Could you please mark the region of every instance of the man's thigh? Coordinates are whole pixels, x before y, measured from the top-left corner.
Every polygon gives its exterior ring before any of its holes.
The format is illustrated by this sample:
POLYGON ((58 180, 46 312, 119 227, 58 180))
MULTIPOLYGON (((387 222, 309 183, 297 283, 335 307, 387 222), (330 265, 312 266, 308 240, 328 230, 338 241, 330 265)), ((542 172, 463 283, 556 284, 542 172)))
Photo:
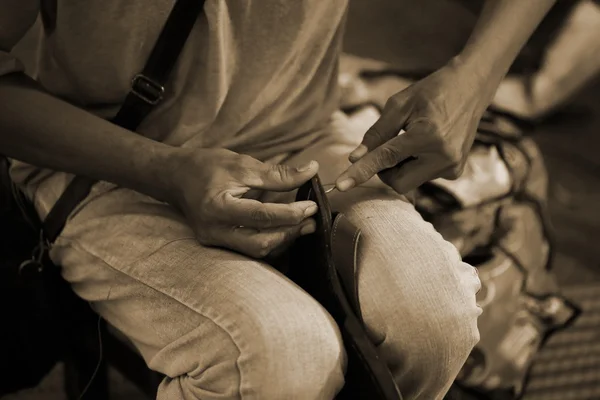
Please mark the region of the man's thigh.
MULTIPOLYGON (((229 372, 230 379, 239 379, 238 370, 252 371, 258 357, 266 357, 270 351, 286 351, 277 345, 283 336, 293 348, 295 334, 300 342, 317 332, 321 338, 315 338, 315 345, 326 345, 319 341, 332 341, 320 352, 341 351, 336 339, 339 334, 332 319, 315 300, 270 265, 227 250, 201 246, 196 240, 191 229, 172 207, 130 190, 118 188, 107 190, 111 185, 100 183, 94 196, 72 217, 50 252, 53 260, 62 267, 63 275, 80 297, 88 301, 97 312, 131 341, 151 367, 172 377, 188 374, 196 368, 218 365, 229 372)), ((268 363, 276 372, 278 359, 274 357, 268 363)), ((210 372, 200 379, 212 382, 210 372)))

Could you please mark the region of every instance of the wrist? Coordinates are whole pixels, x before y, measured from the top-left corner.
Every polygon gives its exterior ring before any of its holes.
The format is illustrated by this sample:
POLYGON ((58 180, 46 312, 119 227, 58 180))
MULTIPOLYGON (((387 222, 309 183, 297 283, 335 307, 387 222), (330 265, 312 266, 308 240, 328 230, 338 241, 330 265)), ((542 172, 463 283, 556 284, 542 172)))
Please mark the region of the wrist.
POLYGON ((160 201, 175 205, 179 196, 176 177, 177 173, 183 164, 189 150, 156 142, 151 142, 147 149, 139 149, 136 152, 139 156, 135 163, 139 178, 138 181, 138 190, 160 201))
POLYGON ((470 56, 469 54, 460 53, 448 61, 447 68, 451 69, 458 78, 458 80, 464 83, 468 86, 476 89, 477 93, 484 103, 488 103, 492 100, 497 88, 504 76, 502 71, 495 70, 494 66, 470 56))
POLYGON ((490 78, 493 78, 493 69, 485 63, 470 56, 464 53, 460 53, 449 60, 446 66, 455 72, 453 73, 460 75, 461 78, 469 80, 479 87, 490 85, 490 78))

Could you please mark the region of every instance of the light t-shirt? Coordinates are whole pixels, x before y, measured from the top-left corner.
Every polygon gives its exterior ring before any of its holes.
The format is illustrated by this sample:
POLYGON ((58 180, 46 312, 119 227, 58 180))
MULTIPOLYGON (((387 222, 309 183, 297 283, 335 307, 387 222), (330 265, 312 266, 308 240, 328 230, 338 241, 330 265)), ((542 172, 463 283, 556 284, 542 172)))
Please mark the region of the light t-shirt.
MULTIPOLYGON (((337 71, 347 0, 206 0, 204 13, 197 21, 166 87, 165 99, 142 123, 137 131, 148 137, 177 146, 226 148, 264 160, 281 153, 300 150, 314 139, 314 132, 325 124, 337 107, 337 71)), ((41 42, 37 80, 51 93, 104 118, 113 117, 129 90, 132 77, 141 71, 173 5, 174 0, 43 0, 41 4, 46 29, 41 42)), ((37 168, 18 162, 13 167, 12 176, 35 201, 37 208, 46 211, 52 204, 45 204, 62 192, 71 176, 37 168), (42 190, 54 192, 49 196, 36 196, 42 190)), ((22 66, 9 54, 0 52, 0 74, 18 70, 22 66)))

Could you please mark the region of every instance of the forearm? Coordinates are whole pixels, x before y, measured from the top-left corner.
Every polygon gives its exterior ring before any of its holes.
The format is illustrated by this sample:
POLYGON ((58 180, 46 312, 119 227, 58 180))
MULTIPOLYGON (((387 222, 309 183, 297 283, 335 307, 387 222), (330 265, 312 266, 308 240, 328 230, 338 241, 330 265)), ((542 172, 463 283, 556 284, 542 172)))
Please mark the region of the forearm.
POLYGON ((466 71, 479 79, 482 84, 481 88, 486 88, 490 98, 519 52, 556 0, 487 0, 470 37, 462 51, 453 61, 458 64, 466 71))
POLYGON ((156 142, 122 128, 56 98, 38 88, 34 81, 22 74, 13 74, 0 78, 0 152, 6 156, 27 162, 37 166, 81 175, 118 184, 151 196, 160 200, 169 201, 170 184, 169 174, 175 167, 177 148, 156 142))

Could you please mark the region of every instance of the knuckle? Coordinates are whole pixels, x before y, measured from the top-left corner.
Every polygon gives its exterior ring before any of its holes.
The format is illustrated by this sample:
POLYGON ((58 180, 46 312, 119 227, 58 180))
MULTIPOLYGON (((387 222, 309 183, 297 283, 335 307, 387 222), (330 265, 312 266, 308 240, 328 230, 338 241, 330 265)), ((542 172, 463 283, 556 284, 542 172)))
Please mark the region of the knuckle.
POLYGON ((263 258, 267 256, 268 256, 272 249, 272 244, 269 240, 265 239, 258 241, 253 252, 254 257, 259 258, 263 258))
POLYGON ((453 180, 457 179, 460 175, 453 169, 448 171, 441 177, 448 180, 453 180))
POLYGON ((440 129, 433 125, 429 123, 429 128, 427 131, 427 139, 430 145, 436 150, 443 153, 447 152, 447 147, 449 146, 448 142, 444 139, 443 135, 440 129))
POLYGON ((457 171, 461 172, 461 166, 463 157, 461 151, 459 150, 454 149, 447 154, 448 159, 452 165, 456 168, 457 171))
POLYGON ((458 178, 460 175, 461 174, 457 173, 454 169, 447 174, 446 178, 450 180, 454 180, 458 178))
POLYGON ((389 146, 381 146, 378 155, 378 160, 381 165, 388 168, 395 166, 399 161, 400 156, 399 151, 395 147, 389 146))
POLYGON ((279 164, 275 164, 270 167, 268 173, 273 180, 282 181, 288 181, 291 177, 290 170, 287 166, 279 164))
POLYGON ((214 196, 206 196, 200 200, 198 207, 199 212, 203 218, 208 219, 213 215, 215 210, 218 209, 220 200, 219 201, 219 197, 214 196))
POLYGON ((217 189, 214 188, 207 190, 206 195, 201 197, 198 207, 202 214, 208 217, 212 216, 216 211, 224 207, 225 201, 225 193, 224 193, 217 189))
POLYGON ((460 163, 452 169, 451 174, 451 175, 453 179, 457 179, 463 174, 465 167, 464 163, 460 163))
POLYGON ((460 165, 462 161, 462 155, 461 151, 449 143, 444 140, 440 147, 441 154, 447 162, 450 165, 455 167, 460 165))
POLYGON ((384 109, 388 109, 393 110, 400 108, 404 105, 405 102, 402 96, 394 95, 396 96, 391 96, 386 102, 384 106, 384 109))
POLYGON ((245 155, 239 155, 238 157, 227 159, 227 165, 226 170, 234 177, 238 179, 244 180, 251 179, 254 175, 253 173, 256 167, 254 161, 255 161, 251 156, 245 155))
POLYGON ((272 217, 270 213, 266 210, 263 208, 256 208, 250 211, 250 217, 252 221, 259 222, 264 226, 270 226, 272 222, 272 217))
POLYGON ((450 180, 455 180, 461 177, 463 173, 465 168, 465 164, 464 163, 460 163, 445 171, 442 177, 442 178, 450 180))
POLYGON ((211 233, 206 232, 202 232, 198 234, 197 234, 196 238, 199 244, 200 244, 204 246, 210 246, 214 244, 211 233))

